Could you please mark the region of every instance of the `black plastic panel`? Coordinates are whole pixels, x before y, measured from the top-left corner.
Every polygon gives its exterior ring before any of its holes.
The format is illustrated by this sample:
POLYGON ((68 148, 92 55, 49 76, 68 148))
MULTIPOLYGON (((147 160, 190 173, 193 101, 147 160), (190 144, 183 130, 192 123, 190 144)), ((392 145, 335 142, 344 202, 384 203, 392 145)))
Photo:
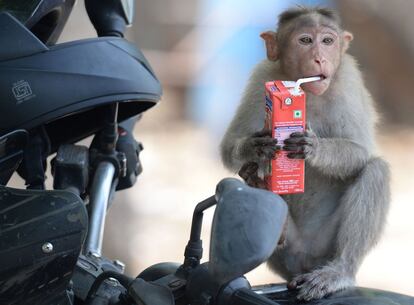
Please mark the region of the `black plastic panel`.
POLYGON ((35 304, 39 305, 46 304, 59 295, 64 295, 85 238, 87 226, 87 212, 81 199, 72 193, 61 191, 36 191, 18 190, 0 186, 0 304, 17 305, 35 304), (44 250, 47 243, 54 248, 50 251, 44 250))

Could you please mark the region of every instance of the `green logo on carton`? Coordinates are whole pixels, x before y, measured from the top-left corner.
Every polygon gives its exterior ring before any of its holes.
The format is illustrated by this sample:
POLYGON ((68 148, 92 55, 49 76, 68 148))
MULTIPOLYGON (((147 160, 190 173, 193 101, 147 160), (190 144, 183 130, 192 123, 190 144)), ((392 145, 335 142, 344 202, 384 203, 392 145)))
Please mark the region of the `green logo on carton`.
POLYGON ((294 110, 293 114, 294 118, 302 118, 302 111, 300 110, 294 110))

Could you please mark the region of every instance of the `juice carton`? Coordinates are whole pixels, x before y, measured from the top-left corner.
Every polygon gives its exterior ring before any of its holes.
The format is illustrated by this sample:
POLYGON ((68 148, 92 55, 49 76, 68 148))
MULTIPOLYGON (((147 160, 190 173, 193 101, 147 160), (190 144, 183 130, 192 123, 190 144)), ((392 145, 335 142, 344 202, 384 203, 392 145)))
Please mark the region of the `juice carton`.
MULTIPOLYGON (((265 127, 272 130, 272 137, 278 139, 278 145, 283 145, 284 140, 288 138, 292 132, 302 132, 305 130, 306 118, 306 107, 305 103, 306 97, 305 93, 298 85, 304 82, 300 80, 299 82, 287 81, 273 81, 265 83, 266 99, 266 114, 265 127)), ((269 161, 269 168, 265 178, 268 190, 278 194, 288 194, 304 192, 305 165, 304 160, 290 159, 286 156, 289 152, 281 150, 277 154, 276 159, 269 161)))

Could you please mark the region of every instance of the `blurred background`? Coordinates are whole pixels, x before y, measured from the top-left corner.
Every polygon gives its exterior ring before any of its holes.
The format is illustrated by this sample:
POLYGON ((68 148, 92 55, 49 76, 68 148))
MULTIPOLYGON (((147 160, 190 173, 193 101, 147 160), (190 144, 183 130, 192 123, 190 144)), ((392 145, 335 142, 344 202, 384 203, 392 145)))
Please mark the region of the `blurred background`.
MULTIPOLYGON (((263 31, 275 28, 278 14, 286 8, 296 4, 322 5, 336 8, 341 14, 345 28, 353 33, 355 38, 350 51, 358 60, 365 76, 366 83, 376 100, 382 117, 378 132, 381 154, 392 166, 392 205, 384 238, 366 259, 357 276, 358 285, 389 290, 414 295, 414 220, 414 121, 412 117, 414 113, 414 22, 414 2, 405 0, 354 0, 320 1, 259 0, 253 1, 223 0, 136 0, 135 24, 128 31, 128 39, 135 41, 143 51, 163 84, 164 92, 163 99, 155 108, 148 111, 137 125, 135 135, 146 147, 142 155, 144 171, 134 189, 120 192, 108 215, 104 254, 111 258, 119 258, 127 264, 127 273, 135 275, 152 264, 167 261, 181 262, 188 237, 193 207, 199 202, 212 194, 219 179, 234 175, 223 167, 217 150, 222 136, 237 107, 243 89, 252 67, 265 56, 264 45, 258 35, 263 31)), ((85 12, 83 1, 78 1, 61 38, 61 42, 96 36, 85 12)), ((280 282, 280 278, 269 271, 265 265, 247 275, 252 284, 280 282)), ((205 218, 203 236, 206 261, 208 256, 209 227, 212 215, 210 210, 205 218)))

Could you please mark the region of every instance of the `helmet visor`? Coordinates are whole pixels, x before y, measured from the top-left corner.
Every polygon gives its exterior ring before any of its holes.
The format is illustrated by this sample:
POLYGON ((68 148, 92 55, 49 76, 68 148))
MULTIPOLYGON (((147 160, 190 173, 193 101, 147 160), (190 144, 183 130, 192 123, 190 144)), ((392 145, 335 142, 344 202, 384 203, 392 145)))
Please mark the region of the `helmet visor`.
POLYGON ((8 12, 24 24, 32 15, 42 0, 0 0, 0 12, 8 12))

